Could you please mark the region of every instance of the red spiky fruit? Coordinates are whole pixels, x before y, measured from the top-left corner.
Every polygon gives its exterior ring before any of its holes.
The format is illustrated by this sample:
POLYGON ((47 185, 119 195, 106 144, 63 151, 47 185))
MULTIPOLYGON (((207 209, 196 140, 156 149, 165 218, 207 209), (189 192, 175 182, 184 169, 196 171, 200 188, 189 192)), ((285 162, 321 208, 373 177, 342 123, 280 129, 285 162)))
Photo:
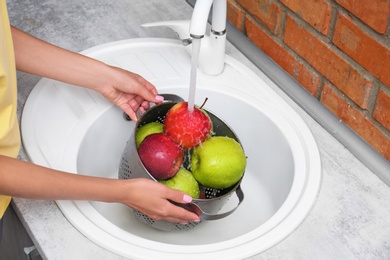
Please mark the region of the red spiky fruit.
POLYGON ((207 114, 202 110, 198 108, 194 107, 191 112, 188 108, 188 102, 179 102, 172 107, 167 113, 164 122, 164 133, 172 137, 172 139, 185 149, 189 149, 194 147, 202 142, 208 138, 211 132, 212 126, 211 121, 207 114))

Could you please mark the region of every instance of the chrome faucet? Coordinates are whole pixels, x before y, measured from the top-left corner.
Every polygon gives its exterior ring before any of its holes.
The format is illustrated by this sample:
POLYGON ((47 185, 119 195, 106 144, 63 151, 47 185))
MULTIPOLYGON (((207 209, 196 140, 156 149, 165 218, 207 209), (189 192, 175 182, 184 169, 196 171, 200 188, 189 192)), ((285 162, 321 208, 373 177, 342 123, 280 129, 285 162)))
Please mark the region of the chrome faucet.
POLYGON ((174 30, 187 48, 188 52, 191 53, 192 48, 189 47, 193 39, 201 39, 201 45, 198 64, 201 71, 209 75, 217 75, 223 72, 225 61, 226 29, 226 0, 197 0, 195 4, 193 13, 190 21, 186 20, 167 21, 144 24, 143 27, 166 26, 174 30), (211 10, 212 6, 212 20, 210 32, 207 34, 207 27, 208 17, 211 10))

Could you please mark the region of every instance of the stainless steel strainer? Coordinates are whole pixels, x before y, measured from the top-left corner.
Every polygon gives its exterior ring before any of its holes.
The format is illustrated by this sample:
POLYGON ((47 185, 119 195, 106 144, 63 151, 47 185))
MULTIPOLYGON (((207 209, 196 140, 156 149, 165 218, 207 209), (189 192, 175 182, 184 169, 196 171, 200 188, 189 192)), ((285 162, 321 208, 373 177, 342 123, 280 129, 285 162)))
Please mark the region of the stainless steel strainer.
MULTIPOLYGON (((201 223, 206 220, 216 220, 226 217, 234 212, 245 198, 240 186, 243 175, 241 180, 234 185, 230 187, 222 189, 216 189, 205 187, 200 184, 200 199, 193 199, 192 203, 184 204, 176 204, 197 214, 200 218, 202 222, 185 224, 175 223, 160 220, 156 221, 138 211, 133 210, 136 217, 145 224, 154 228, 166 231, 175 231, 192 229, 201 223), (224 212, 219 212, 224 204, 227 202, 234 192, 239 200, 237 204, 234 208, 224 212)), ((140 159, 136 148, 135 139, 135 131, 139 127, 150 122, 159 122, 163 123, 165 115, 170 108, 178 102, 165 102, 155 106, 145 113, 137 123, 134 131, 127 143, 122 155, 118 173, 120 179, 147 178, 157 181, 146 169, 143 165, 140 159)), ((240 143, 239 139, 229 126, 211 112, 206 110, 210 117, 213 123, 213 132, 219 136, 227 136, 234 139, 240 143)), ((189 151, 186 151, 187 156, 184 163, 184 167, 188 166, 188 161, 189 151)))

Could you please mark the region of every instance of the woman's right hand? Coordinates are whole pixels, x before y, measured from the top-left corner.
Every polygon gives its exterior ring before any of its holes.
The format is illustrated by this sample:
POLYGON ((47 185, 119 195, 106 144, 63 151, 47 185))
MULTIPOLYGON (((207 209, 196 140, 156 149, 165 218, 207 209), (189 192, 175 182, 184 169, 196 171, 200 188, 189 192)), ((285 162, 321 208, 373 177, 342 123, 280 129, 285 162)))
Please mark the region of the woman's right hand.
POLYGON ((128 190, 129 191, 124 193, 125 196, 121 202, 146 215, 155 220, 164 220, 177 223, 186 224, 189 222, 200 222, 199 216, 194 213, 184 209, 184 208, 177 206, 170 202, 170 201, 183 204, 189 203, 193 200, 190 196, 180 191, 172 189, 160 183, 144 178, 137 178, 139 179, 124 180, 123 182, 128 190))

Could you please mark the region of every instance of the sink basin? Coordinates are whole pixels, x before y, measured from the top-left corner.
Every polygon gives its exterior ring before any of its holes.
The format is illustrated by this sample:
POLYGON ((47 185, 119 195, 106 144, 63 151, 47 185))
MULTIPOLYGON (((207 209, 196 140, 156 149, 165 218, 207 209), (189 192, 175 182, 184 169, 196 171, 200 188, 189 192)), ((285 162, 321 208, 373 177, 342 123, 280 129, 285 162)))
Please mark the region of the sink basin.
MULTIPOLYGON (((248 165, 241 187, 246 197, 234 214, 220 220, 206 221, 189 231, 165 232, 152 228, 139 222, 128 207, 120 204, 88 201, 57 201, 58 205, 68 220, 83 234, 98 245, 119 255, 132 259, 241 259, 256 255, 279 242, 294 230, 307 215, 315 201, 320 186, 321 166, 318 149, 312 134, 300 116, 257 75, 232 57, 227 56, 225 70, 220 76, 208 76, 198 71, 196 99, 196 104, 201 104, 206 97, 208 98, 205 108, 224 120, 237 134, 248 157, 248 165)), ((31 161, 37 164, 74 173, 113 178, 118 178, 118 169, 123 150, 134 129, 135 123, 124 119, 121 111, 95 92, 48 79, 42 79, 33 90, 26 103, 22 118, 22 135, 24 147, 31 161)), ((179 41, 163 39, 137 39, 110 43, 85 50, 84 54, 142 75, 153 83, 161 93, 172 93, 187 99, 188 93, 190 66, 190 57, 179 41)), ((237 199, 233 195, 221 212, 237 204, 237 199)))

